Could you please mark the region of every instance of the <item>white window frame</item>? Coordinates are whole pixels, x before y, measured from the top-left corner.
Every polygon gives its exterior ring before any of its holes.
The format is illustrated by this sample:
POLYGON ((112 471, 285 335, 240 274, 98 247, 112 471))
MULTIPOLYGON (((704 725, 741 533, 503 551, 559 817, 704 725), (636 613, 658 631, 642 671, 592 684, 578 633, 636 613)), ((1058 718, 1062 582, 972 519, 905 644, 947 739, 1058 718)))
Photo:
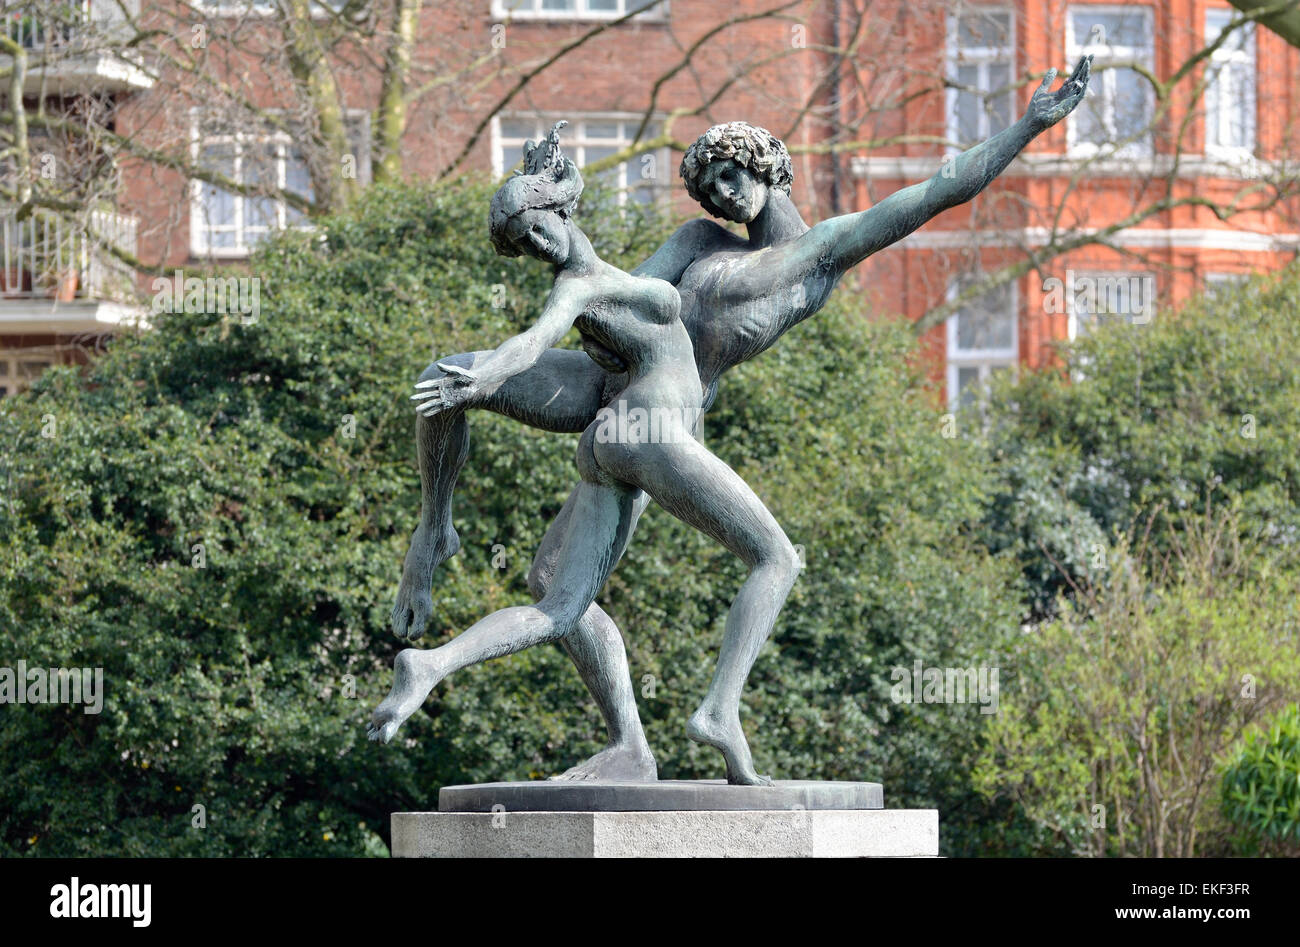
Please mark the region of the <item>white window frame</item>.
MULTIPOLYGON (((491 124, 491 157, 493 174, 497 177, 509 174, 512 169, 504 166, 503 150, 507 142, 514 147, 529 139, 504 138, 501 127, 502 121, 534 122, 534 133, 528 137, 535 141, 542 141, 556 122, 562 118, 570 122, 561 137, 572 138, 572 145, 565 143, 566 153, 581 167, 585 162, 585 148, 589 146, 625 148, 632 143, 631 138, 644 116, 638 113, 622 112, 581 112, 553 113, 522 112, 501 114, 493 117, 491 124), (622 134, 617 138, 587 138, 586 125, 620 122, 622 134)), ((642 156, 638 156, 621 163, 618 170, 618 201, 621 206, 626 205, 629 190, 641 186, 651 187, 655 204, 665 198, 671 187, 670 166, 666 148, 645 153, 653 155, 657 166, 665 171, 648 184, 640 185, 628 181, 633 166, 642 156)), ((660 124, 662 119, 655 115, 647 128, 660 124)))
MULTIPOLYGON (((213 259, 246 259, 258 245, 246 239, 247 228, 243 218, 243 196, 236 195, 236 225, 237 244, 232 247, 210 246, 204 201, 204 189, 213 185, 194 177, 190 183, 190 252, 193 257, 213 259)), ((197 107, 190 110, 191 130, 191 160, 197 167, 201 160, 203 146, 210 144, 234 144, 238 150, 236 161, 241 162, 243 147, 274 143, 277 147, 277 187, 283 189, 286 184, 288 149, 294 142, 293 137, 282 130, 274 129, 264 133, 238 131, 232 134, 202 136, 204 109, 197 107)), ((356 172, 358 181, 364 185, 370 178, 370 133, 368 113, 360 110, 348 110, 345 114, 346 119, 356 121, 360 139, 357 143, 356 172)), ((286 229, 289 204, 280 198, 269 197, 276 205, 276 222, 271 231, 286 229)), ((299 229, 312 229, 308 222, 295 225, 299 229)))
MULTIPOLYGON (((1076 302, 1077 294, 1076 284, 1080 277, 1095 279, 1128 279, 1149 280, 1150 294, 1144 288, 1143 308, 1140 313, 1127 313, 1131 325, 1138 327, 1149 324, 1154 318, 1157 310, 1155 296, 1158 289, 1157 274, 1151 271, 1112 270, 1107 269, 1085 270, 1076 271, 1072 269, 1068 271, 1068 340, 1073 341, 1079 338, 1079 314, 1076 302), (1140 315, 1141 319, 1135 318, 1140 315)), ((1088 317, 1094 318, 1100 313, 1087 313, 1088 317)))
MULTIPOLYGON (((531 7, 527 9, 512 9, 510 0, 491 0, 491 16, 497 20, 609 20, 621 18, 628 13, 627 0, 616 0, 619 7, 616 11, 592 10, 587 7, 588 0, 573 0, 574 10, 545 10, 541 8, 544 0, 522 0, 531 7)), ((670 0, 665 0, 658 7, 636 14, 632 20, 667 20, 670 0)))
MULTIPOLYGON (((1103 104, 1103 124, 1113 128, 1115 70, 1097 70, 1095 66, 1113 62, 1139 62, 1154 71, 1154 33, 1155 11, 1151 4, 1135 4, 1124 5, 1071 4, 1066 7, 1066 62, 1073 63, 1086 54, 1094 54, 1094 69, 1087 93, 1088 97, 1101 95, 1103 104), (1144 46, 1091 45, 1087 35, 1080 37, 1075 34, 1075 15, 1088 12, 1136 15, 1139 11, 1147 19, 1144 34, 1148 39, 1144 46)), ((1150 126, 1155 114, 1155 95, 1146 79, 1140 79, 1146 98, 1148 122, 1145 136, 1119 147, 1078 140, 1078 121, 1077 116, 1066 123, 1068 156, 1073 157, 1093 157, 1104 153, 1107 157, 1144 158, 1154 154, 1154 129, 1150 126)))
MULTIPOLYGON (((193 6, 215 18, 232 19, 259 17, 270 17, 280 13, 276 0, 191 0, 193 6)), ((347 0, 312 0, 311 14, 313 18, 322 18, 333 14, 326 7, 341 8, 347 0)))
MULTIPOLYGON (((1016 373, 1019 365, 1020 305, 1019 286, 1014 281, 1004 285, 1008 287, 1012 320, 1011 343, 1009 347, 998 349, 958 350, 958 318, 961 313, 953 313, 946 321, 946 390, 949 409, 955 412, 959 407, 959 369, 978 368, 980 382, 987 385, 995 369, 1007 368, 1016 373)), ((950 303, 957 298, 967 281, 963 276, 950 281, 946 298, 950 303)))
POLYGON ((1253 273, 1245 271, 1205 271, 1202 276, 1202 291, 1204 295, 1213 296, 1232 292, 1248 283, 1253 273))
POLYGON ((1203 275, 1203 282, 1207 287, 1214 286, 1229 286, 1248 282, 1252 274, 1244 271, 1206 271, 1203 275))
MULTIPOLYGON (((980 80, 977 87, 986 93, 993 91, 988 75, 989 67, 995 65, 1010 65, 1011 76, 1015 76, 1016 56, 1016 10, 1012 6, 963 4, 948 13, 946 43, 946 69, 950 82, 957 82, 958 66, 979 66, 980 80), (999 47, 959 47, 959 22, 962 15, 973 10, 983 13, 1005 13, 1008 18, 1007 46, 999 47)), ((960 90, 950 87, 946 91, 948 153, 958 153, 967 143, 961 142, 957 107, 960 90)), ((988 111, 981 108, 976 142, 991 138, 988 111)), ((1013 89, 1008 88, 1005 93, 1009 101, 1010 122, 1016 122, 1016 103, 1013 89)))
MULTIPOLYGON (((1257 94, 1258 81, 1256 43, 1256 30, 1253 23, 1234 30, 1234 35, 1244 37, 1241 49, 1218 49, 1212 54, 1206 66, 1207 72, 1217 67, 1247 65, 1250 77, 1249 86, 1239 98, 1239 90, 1224 87, 1224 72, 1208 81, 1201 100, 1205 103, 1205 153, 1207 158, 1234 161, 1252 157, 1256 150, 1258 129, 1257 112, 1258 103, 1257 94), (1249 102, 1243 111, 1248 118, 1247 143, 1240 145, 1211 144, 1211 121, 1216 121, 1220 130, 1228 126, 1237 107, 1244 99, 1249 102), (1210 116, 1208 100, 1211 84, 1218 86, 1218 115, 1210 116)), ((1236 13, 1235 9, 1209 8, 1205 14, 1205 45, 1214 42, 1236 13), (1226 22, 1216 27, 1212 22, 1217 18, 1224 18, 1226 22)))

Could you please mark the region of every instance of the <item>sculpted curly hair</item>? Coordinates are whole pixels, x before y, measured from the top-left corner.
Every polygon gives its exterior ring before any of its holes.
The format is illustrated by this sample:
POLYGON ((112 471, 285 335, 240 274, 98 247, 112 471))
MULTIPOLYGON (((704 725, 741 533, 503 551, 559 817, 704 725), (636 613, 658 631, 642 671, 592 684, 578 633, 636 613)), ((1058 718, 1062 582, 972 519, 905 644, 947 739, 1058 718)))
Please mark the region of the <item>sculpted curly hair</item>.
POLYGON ((704 171, 711 162, 731 159, 757 176, 769 187, 789 194, 793 178, 791 158, 784 144, 764 128, 737 121, 711 127, 687 149, 681 165, 680 172, 688 192, 708 213, 716 217, 725 217, 724 213, 716 207, 699 186, 704 171))
POLYGON ((576 208, 584 186, 581 176, 574 162, 561 153, 558 138, 559 130, 568 123, 562 120, 556 123, 545 141, 539 143, 527 142, 524 148, 524 167, 500 187, 492 199, 489 214, 489 230, 492 243, 497 253, 503 256, 519 256, 520 252, 507 237, 507 224, 514 217, 528 210, 541 209, 554 211, 564 218, 570 217, 576 208))

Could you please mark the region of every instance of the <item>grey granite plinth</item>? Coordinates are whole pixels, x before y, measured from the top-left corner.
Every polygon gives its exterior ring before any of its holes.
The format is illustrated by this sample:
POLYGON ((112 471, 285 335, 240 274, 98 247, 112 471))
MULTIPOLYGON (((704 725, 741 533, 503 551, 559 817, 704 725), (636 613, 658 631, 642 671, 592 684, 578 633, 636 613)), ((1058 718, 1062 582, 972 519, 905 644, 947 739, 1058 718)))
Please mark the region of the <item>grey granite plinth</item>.
POLYGON ((780 810, 548 812, 528 811, 394 813, 391 820, 394 857, 571 857, 921 857, 938 855, 938 813, 934 810, 898 810, 870 809, 832 810, 788 809, 780 810))
POLYGON ((777 781, 771 786, 732 786, 721 780, 612 781, 608 780, 533 781, 529 782, 504 782, 443 787, 439 794, 439 812, 599 812, 807 810, 856 810, 884 808, 883 789, 879 783, 820 781, 777 781))

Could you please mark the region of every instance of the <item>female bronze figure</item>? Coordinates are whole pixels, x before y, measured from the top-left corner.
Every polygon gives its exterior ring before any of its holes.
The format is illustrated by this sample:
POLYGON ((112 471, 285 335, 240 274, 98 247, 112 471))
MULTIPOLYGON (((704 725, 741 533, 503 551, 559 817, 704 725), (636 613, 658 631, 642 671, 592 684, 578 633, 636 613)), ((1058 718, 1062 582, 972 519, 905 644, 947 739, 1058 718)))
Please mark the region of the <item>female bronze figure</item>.
POLYGON ((769 511, 741 478, 693 437, 704 397, 691 338, 681 320, 679 291, 665 280, 630 275, 601 260, 572 218, 583 184, 576 166, 559 152, 558 124, 545 143, 527 148, 524 173, 511 178, 493 197, 489 227, 495 248, 504 255, 527 254, 552 264, 557 278, 538 322, 468 369, 445 364, 443 376, 425 387, 425 412, 447 411, 479 398, 535 365, 573 326, 579 329, 587 355, 625 381, 604 412, 582 433, 576 462, 580 476, 547 592, 537 604, 500 609, 436 650, 405 649, 396 657, 394 690, 373 714, 370 738, 386 742, 443 677, 457 669, 570 635, 598 594, 631 537, 642 491, 675 516, 712 537, 745 561, 750 571, 729 612, 717 669, 707 694, 688 724, 689 737, 722 750, 730 783, 755 785, 771 781, 757 774, 739 720, 740 693, 760 648, 770 634, 799 569, 797 553, 769 511))

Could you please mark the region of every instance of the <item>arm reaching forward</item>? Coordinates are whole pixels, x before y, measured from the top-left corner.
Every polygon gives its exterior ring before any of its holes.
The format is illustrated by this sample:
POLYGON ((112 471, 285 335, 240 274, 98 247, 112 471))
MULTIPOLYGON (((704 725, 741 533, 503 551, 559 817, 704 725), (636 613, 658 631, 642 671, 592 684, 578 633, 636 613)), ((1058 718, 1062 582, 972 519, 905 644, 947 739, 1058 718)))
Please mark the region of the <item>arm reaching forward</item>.
POLYGON ((416 384, 417 393, 410 399, 417 402, 416 411, 426 417, 462 405, 482 395, 490 394, 504 382, 534 366, 543 352, 557 344, 569 330, 589 301, 586 293, 576 280, 562 279, 554 286, 536 323, 523 332, 507 340, 472 370, 442 363, 437 364, 445 375, 416 384))
POLYGON ((971 200, 1002 172, 1034 137, 1064 119, 1082 100, 1087 90, 1092 55, 1081 58, 1073 73, 1056 92, 1049 91, 1057 73, 1051 68, 1032 98, 1024 116, 1012 126, 950 160, 929 180, 901 189, 865 211, 833 218, 819 224, 800 239, 800 254, 807 265, 829 260, 836 277, 873 253, 900 240, 943 211, 971 200))

